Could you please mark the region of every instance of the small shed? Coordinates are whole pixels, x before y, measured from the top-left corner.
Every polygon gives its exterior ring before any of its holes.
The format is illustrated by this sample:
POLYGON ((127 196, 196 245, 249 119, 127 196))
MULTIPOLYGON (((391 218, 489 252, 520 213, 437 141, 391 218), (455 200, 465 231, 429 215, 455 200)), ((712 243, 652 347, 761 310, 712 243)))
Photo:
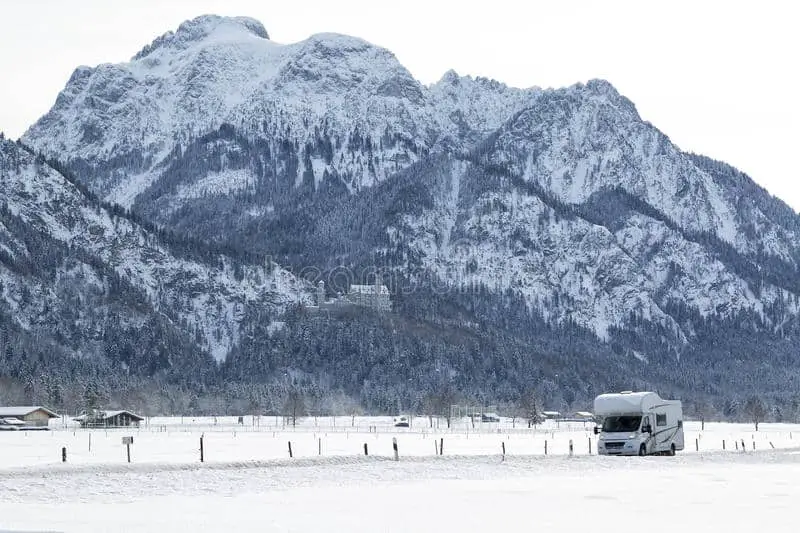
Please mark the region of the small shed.
POLYGON ((108 426, 115 427, 138 427, 140 422, 144 420, 144 418, 131 412, 123 410, 118 411, 109 411, 105 413, 105 420, 108 426))
POLYGON ((58 414, 42 406, 4 406, 0 408, 0 419, 9 418, 15 418, 24 422, 29 426, 44 427, 49 426, 49 420, 53 418, 59 418, 58 414))
POLYGON ((106 428, 121 427, 138 427, 140 423, 144 418, 129 411, 125 410, 117 410, 115 411, 99 411, 92 413, 79 416, 74 419, 80 423, 82 427, 102 427, 106 428))
POLYGON ((545 418, 545 419, 552 420, 560 419, 562 416, 560 412, 556 411, 543 411, 542 414, 545 418))

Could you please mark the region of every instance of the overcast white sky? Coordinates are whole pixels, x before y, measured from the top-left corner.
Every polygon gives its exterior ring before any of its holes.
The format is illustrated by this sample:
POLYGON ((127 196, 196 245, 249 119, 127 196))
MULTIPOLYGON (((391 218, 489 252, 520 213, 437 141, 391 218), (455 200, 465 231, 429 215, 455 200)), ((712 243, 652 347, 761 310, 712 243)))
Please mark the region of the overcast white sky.
POLYGON ((468 1, 406 0, 389 2, 357 0, 0 0, 0 130, 14 139, 50 108, 75 66, 127 61, 141 47, 185 20, 201 14, 246 15, 261 20, 273 40, 284 43, 299 41, 317 32, 338 32, 357 36, 389 49, 423 83, 435 82, 451 67, 461 74, 488 76, 514 86, 560 87, 594 78, 606 78, 635 103, 641 115, 665 133, 682 149, 702 153, 733 164, 790 205, 800 211, 800 177, 794 156, 800 144, 798 90, 800 74, 800 10, 788 1, 702 1, 496 0, 472 5, 468 1))

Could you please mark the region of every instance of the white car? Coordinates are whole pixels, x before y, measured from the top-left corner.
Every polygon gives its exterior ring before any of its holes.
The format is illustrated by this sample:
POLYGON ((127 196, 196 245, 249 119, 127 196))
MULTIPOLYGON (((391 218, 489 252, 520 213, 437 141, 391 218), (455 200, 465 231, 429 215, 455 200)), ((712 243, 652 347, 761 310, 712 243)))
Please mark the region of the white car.
POLYGON ((20 427, 25 426, 25 422, 22 421, 16 418, 0 418, 0 431, 19 431, 20 427))

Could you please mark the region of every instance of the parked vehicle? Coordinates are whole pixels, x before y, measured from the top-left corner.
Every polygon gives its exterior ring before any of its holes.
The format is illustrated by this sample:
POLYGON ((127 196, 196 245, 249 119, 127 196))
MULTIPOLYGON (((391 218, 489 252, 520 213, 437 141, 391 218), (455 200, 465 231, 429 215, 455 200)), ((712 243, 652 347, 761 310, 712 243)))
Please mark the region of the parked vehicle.
POLYGON ((599 435, 597 449, 599 455, 672 455, 684 449, 684 437, 682 407, 680 400, 663 400, 656 392, 639 392, 625 391, 620 393, 603 394, 594 399, 594 414, 602 419, 602 423, 594 428, 594 433, 599 435))
POLYGON ((0 418, 0 431, 18 431, 22 427, 26 425, 25 422, 16 418, 0 418))
POLYGON ((407 428, 410 427, 410 423, 408 418, 405 416, 400 416, 399 419, 397 418, 394 419, 394 426, 397 427, 407 428))

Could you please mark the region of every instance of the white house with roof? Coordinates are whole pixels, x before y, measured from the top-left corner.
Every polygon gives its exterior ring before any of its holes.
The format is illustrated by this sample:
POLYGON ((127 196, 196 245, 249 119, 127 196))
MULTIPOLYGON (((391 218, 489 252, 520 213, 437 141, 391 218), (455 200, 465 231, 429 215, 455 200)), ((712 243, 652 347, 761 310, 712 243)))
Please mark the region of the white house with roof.
POLYGON ((50 419, 60 417, 57 413, 42 406, 0 406, 0 419, 16 419, 25 423, 26 425, 39 427, 44 426, 48 426, 50 419))

